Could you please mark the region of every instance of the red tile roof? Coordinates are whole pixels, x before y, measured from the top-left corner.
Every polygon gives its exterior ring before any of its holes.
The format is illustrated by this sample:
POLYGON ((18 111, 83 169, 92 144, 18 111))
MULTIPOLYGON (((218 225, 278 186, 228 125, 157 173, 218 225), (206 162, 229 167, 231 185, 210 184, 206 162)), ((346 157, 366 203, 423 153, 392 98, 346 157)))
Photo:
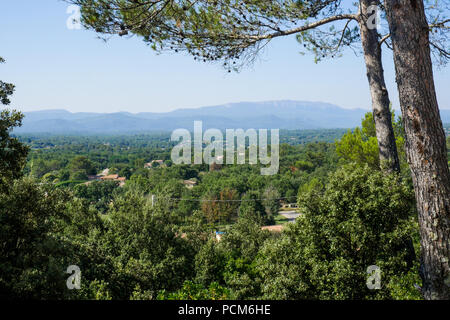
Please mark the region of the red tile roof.
POLYGON ((282 232, 284 228, 284 226, 282 225, 276 225, 272 226, 267 226, 260 228, 263 230, 267 230, 271 232, 282 232))

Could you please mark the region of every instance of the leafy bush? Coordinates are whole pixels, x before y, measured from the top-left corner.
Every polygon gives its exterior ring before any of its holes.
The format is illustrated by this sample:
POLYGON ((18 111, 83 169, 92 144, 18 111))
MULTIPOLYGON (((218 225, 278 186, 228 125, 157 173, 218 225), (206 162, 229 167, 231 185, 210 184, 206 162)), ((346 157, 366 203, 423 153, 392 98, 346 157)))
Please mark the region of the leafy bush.
POLYGON ((68 293, 66 285, 66 277, 65 271, 71 263, 70 257, 67 253, 70 249, 69 244, 61 238, 57 232, 57 220, 65 216, 66 203, 69 199, 63 191, 52 189, 47 185, 40 185, 31 179, 27 178, 13 181, 6 191, 0 193, 0 299, 57 299, 66 298, 68 293))
POLYGON ((106 230, 102 242, 102 249, 112 261, 113 269, 108 276, 109 290, 113 299, 129 299, 136 287, 140 287, 147 296, 155 298, 160 290, 166 289, 171 291, 178 290, 186 280, 193 276, 193 259, 194 253, 189 243, 180 237, 177 232, 177 227, 170 220, 170 212, 151 206, 151 201, 145 196, 137 192, 130 191, 114 199, 114 204, 105 223, 106 230))
MULTIPOLYGON (((211 283, 208 287, 204 287, 203 285, 194 283, 191 281, 186 281, 183 286, 183 288, 178 291, 174 293, 169 293, 164 290, 160 292, 157 298, 159 300, 228 300, 230 295, 229 290, 221 286, 216 282, 211 283)), ((134 294, 134 298, 139 297, 137 292, 134 294)))
POLYGON ((399 295, 397 290, 393 290, 395 283, 413 273, 417 273, 413 266, 415 259, 410 243, 411 236, 418 231, 413 217, 414 209, 414 195, 410 187, 393 175, 387 175, 366 166, 362 167, 347 165, 330 176, 329 183, 323 192, 316 188, 312 188, 299 199, 300 210, 303 214, 292 227, 288 228, 282 238, 267 242, 258 257, 258 269, 264 282, 262 286, 263 296, 270 299, 376 299, 409 298, 409 294, 399 295), (381 268, 382 282, 381 290, 369 290, 366 285, 367 277, 367 267, 375 265, 381 268))
POLYGON ((205 286, 213 282, 217 282, 230 290, 228 295, 233 299, 257 299, 260 295, 260 278, 254 264, 255 259, 259 251, 263 244, 270 236, 269 232, 261 230, 258 219, 257 221, 247 218, 240 218, 223 236, 221 241, 217 242, 213 240, 208 241, 199 251, 195 259, 196 281, 205 286))

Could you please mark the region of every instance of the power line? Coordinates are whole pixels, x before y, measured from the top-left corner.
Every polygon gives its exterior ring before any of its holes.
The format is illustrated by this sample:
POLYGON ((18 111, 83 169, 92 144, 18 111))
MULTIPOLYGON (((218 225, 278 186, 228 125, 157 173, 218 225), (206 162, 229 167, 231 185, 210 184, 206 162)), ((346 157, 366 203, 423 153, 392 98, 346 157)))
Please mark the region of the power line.
MULTIPOLYGON (((274 201, 285 200, 295 198, 295 196, 290 197, 276 198, 269 199, 265 198, 266 199, 248 199, 232 200, 228 200, 216 199, 218 200, 210 199, 191 199, 173 198, 169 198, 162 196, 161 199, 166 200, 182 202, 182 201, 203 202, 244 202, 265 201, 274 201)), ((152 196, 152 202, 156 201, 156 196, 152 196)))

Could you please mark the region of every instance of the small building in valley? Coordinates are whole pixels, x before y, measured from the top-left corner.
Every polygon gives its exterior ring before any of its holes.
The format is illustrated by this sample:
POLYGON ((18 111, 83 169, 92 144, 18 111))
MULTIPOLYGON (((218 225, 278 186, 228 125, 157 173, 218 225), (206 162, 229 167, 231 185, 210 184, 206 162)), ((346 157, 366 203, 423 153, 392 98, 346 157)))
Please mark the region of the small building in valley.
POLYGON ((272 226, 265 226, 260 229, 265 230, 266 230, 270 232, 274 232, 279 233, 283 231, 284 227, 283 225, 274 225, 272 226))
POLYGON ((114 181, 119 179, 119 175, 117 174, 110 174, 112 175, 102 176, 100 179, 100 180, 105 181, 114 181))
POLYGON ((88 176, 89 181, 84 184, 88 185, 95 181, 103 182, 106 181, 115 181, 119 182, 119 187, 123 187, 124 186, 126 181, 126 177, 121 177, 117 174, 109 174, 109 169, 104 169, 101 174, 88 176))
POLYGON ((187 188, 191 189, 198 184, 197 183, 197 182, 193 180, 184 180, 183 183, 187 188))
POLYGON ((151 169, 155 167, 155 166, 160 167, 164 167, 165 165, 163 160, 154 160, 150 162, 145 164, 144 167, 144 168, 149 169, 151 169))

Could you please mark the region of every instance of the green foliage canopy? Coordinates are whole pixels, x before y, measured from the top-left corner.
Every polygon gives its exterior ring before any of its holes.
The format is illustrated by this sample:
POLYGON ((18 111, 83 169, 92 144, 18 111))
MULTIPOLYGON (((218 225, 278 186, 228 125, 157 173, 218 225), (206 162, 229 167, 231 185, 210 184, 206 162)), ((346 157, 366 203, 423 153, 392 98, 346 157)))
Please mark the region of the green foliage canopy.
MULTIPOLYGON (((414 220, 414 195, 411 188, 394 175, 385 175, 381 171, 352 165, 347 165, 331 175, 323 193, 313 189, 299 199, 302 215, 292 227, 288 228, 284 236, 277 240, 266 242, 259 254, 258 269, 264 281, 262 285, 263 296, 270 299, 392 299, 394 294, 392 290, 399 276, 408 274, 416 264, 412 249, 407 246, 408 241, 417 231, 417 224, 414 220), (373 291, 369 290, 366 285, 367 276, 366 271, 371 264, 380 267, 382 271, 382 289, 373 291)), ((408 292, 414 292, 413 283, 409 283, 408 292)))

